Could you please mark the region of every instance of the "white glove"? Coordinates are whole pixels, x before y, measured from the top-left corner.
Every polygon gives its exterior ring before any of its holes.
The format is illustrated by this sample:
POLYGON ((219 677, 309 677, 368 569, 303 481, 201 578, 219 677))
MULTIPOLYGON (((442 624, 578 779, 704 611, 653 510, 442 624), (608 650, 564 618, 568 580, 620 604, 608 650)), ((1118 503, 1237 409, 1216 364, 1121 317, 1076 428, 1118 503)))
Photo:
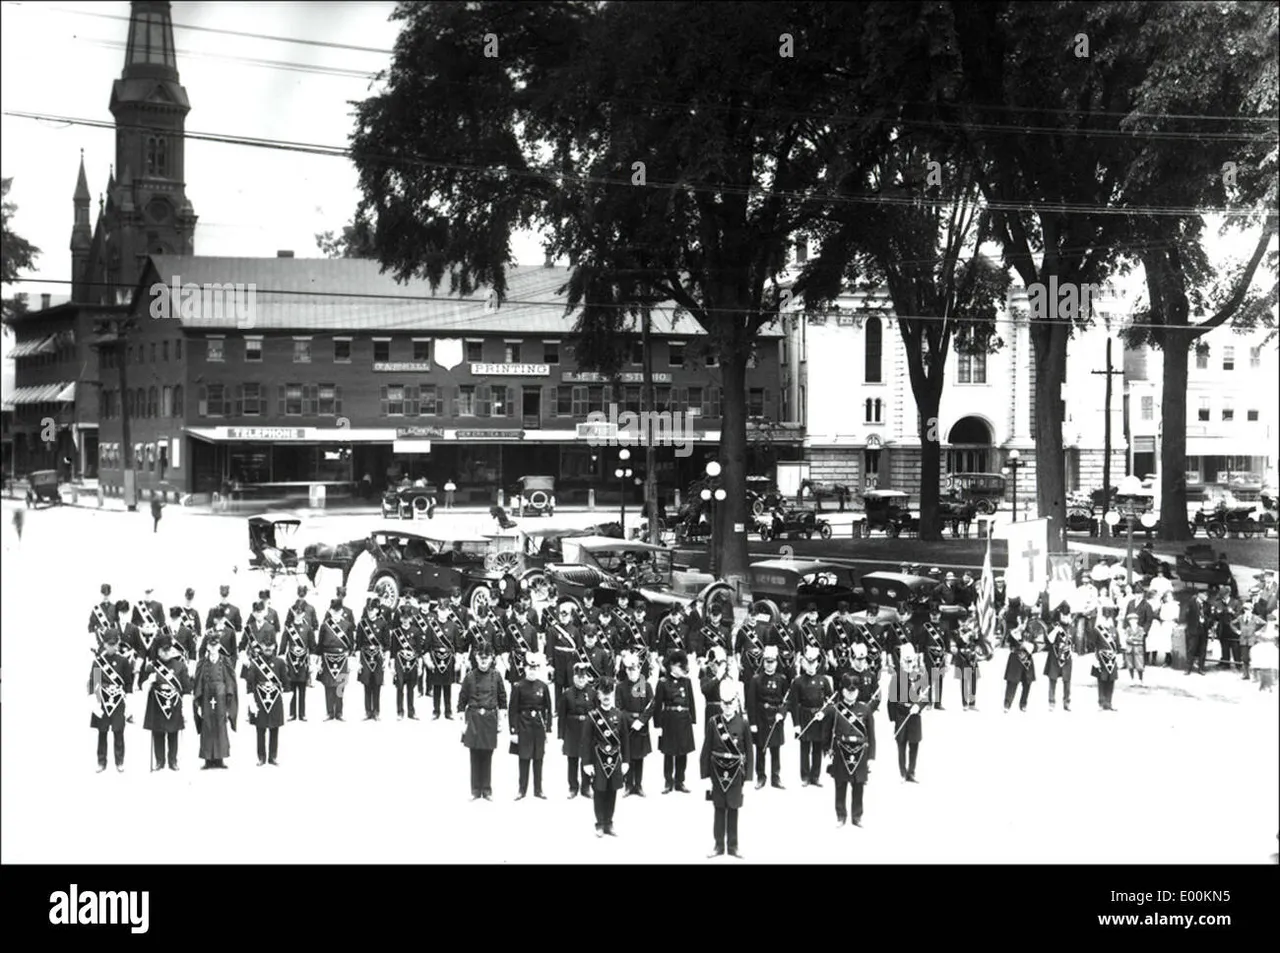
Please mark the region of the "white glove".
POLYGON ((583 772, 589 779, 594 777, 595 770, 593 765, 585 765, 583 768, 583 772))
POLYGON ((252 701, 250 701, 248 705, 248 711, 251 716, 256 717, 259 713, 259 708, 257 704, 252 701))
POLYGON ((775 715, 775 721, 779 723, 783 721, 785 717, 785 713, 780 712, 775 715))
POLYGON ((94 695, 90 694, 88 697, 88 709, 91 716, 103 715, 104 711, 102 706, 94 695))
POLYGON ((623 776, 627 775, 629 771, 629 763, 623 763, 621 766, 621 772, 623 776))

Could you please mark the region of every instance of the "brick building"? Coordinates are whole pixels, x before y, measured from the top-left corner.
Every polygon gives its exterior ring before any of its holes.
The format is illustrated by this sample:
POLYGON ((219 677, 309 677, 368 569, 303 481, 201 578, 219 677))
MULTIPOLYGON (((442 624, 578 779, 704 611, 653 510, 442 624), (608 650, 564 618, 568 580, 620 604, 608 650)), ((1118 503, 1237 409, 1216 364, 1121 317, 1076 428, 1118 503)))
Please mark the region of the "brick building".
MULTIPOLYGON (((113 385, 119 352, 105 351, 99 472, 109 494, 122 488, 121 412, 128 411, 142 495, 162 484, 202 496, 223 490, 233 481, 268 495, 305 495, 313 484, 325 484, 328 496, 346 496, 367 473, 376 491, 403 475, 458 483, 460 500, 489 501, 524 475, 556 475, 562 502, 582 502, 593 488, 601 498, 618 498, 617 447, 592 447, 585 424, 590 413, 640 409, 641 356, 637 333, 630 366, 614 384, 576 366, 569 340, 575 318, 565 316, 566 268, 521 266, 509 273, 508 304, 493 308, 486 288, 464 299, 422 282, 399 285, 373 261, 346 259, 155 257, 147 265, 133 303, 136 325, 124 347, 129 387, 124 395, 113 385)), ((720 371, 696 322, 660 307, 654 311, 651 344, 658 409, 688 424, 692 453, 681 457, 673 446, 657 448, 657 478, 664 491, 687 485, 718 450, 722 400, 720 371)), ((761 424, 779 417, 780 335, 764 334, 747 377, 749 412, 761 424)), ((756 426, 761 438, 749 466, 766 471, 776 458, 799 457, 800 434, 756 426)), ((631 464, 639 476, 642 454, 631 464)))

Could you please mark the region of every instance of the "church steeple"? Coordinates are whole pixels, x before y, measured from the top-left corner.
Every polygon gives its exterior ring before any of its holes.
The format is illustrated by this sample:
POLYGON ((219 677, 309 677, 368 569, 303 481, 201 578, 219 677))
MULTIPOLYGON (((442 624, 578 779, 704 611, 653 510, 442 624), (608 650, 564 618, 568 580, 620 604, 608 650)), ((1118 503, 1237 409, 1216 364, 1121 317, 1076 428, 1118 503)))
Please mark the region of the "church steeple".
POLYGON ((123 79, 147 78, 169 80, 176 84, 178 77, 169 2, 157 2, 153 0, 139 0, 132 5, 123 79))
POLYGON ((92 198, 88 186, 82 149, 77 182, 73 196, 74 218, 70 244, 72 256, 72 284, 71 295, 73 301, 85 301, 88 262, 92 240, 92 232, 89 220, 90 209, 92 198))

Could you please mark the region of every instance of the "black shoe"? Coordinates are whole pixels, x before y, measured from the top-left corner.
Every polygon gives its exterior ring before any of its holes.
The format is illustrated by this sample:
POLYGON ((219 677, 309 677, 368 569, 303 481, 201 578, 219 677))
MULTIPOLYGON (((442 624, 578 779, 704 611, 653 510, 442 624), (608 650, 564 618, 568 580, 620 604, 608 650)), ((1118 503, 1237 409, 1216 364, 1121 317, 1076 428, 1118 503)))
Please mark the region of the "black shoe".
POLYGON ((335 716, 335 720, 342 722, 345 720, 343 716, 342 715, 339 715, 335 716))
POLYGON ((670 783, 666 783, 662 792, 663 795, 671 793, 674 789, 674 784, 670 783))
POLYGON ((265 759, 259 758, 257 764, 260 767, 265 765, 266 764, 266 760, 265 759))
POLYGON ((941 703, 935 703, 933 706, 934 710, 940 711, 945 710, 941 703))
POLYGON ((218 769, 227 769, 227 766, 221 758, 216 762, 215 767, 218 769))
POLYGON ((453 720, 455 716, 451 713, 446 713, 445 716, 444 716, 446 720, 453 720))
POLYGON ((487 801, 492 801, 492 792, 484 792, 482 795, 483 799, 487 801))
POLYGON ((268 760, 268 764, 272 766, 279 766, 277 759, 272 758, 268 760))
POLYGON ((473 793, 470 798, 471 801, 478 801, 482 796, 478 793, 473 793))
POLYGON ((860 828, 862 827, 861 818, 860 816, 852 819, 852 825, 860 828))
POLYGON ((822 787, 823 784, 820 778, 814 778, 809 782, 811 786, 818 787, 822 787))
POLYGON ((98 766, 96 773, 102 773, 106 771, 107 765, 104 763, 98 766))
POLYGON ((404 714, 402 712, 398 712, 397 715, 397 720, 401 722, 404 718, 404 714))
POLYGON ((179 771, 178 761, 174 760, 169 762, 168 766, 169 770, 174 771, 179 771))
MULTIPOLYGON (((201 766, 200 770, 208 770, 213 767, 212 762, 207 761, 201 766)), ((99 769, 100 771, 105 770, 105 766, 99 769)))
POLYGON ((910 783, 918 783, 916 778, 913 772, 908 772, 906 776, 906 781, 910 783))
POLYGON ((367 712, 363 720, 368 721, 374 720, 375 716, 367 712))
POLYGON ((605 826, 603 833, 607 836, 614 837, 618 836, 611 825, 606 827, 605 826))
POLYGON ((680 793, 691 793, 689 789, 682 783, 678 783, 675 788, 676 791, 680 793))
POLYGON ((646 794, 641 786, 637 786, 634 790, 634 795, 641 797, 646 797, 646 794))
POLYGON ((579 793, 576 789, 571 789, 568 794, 567 799, 571 800, 577 798, 579 793))
POLYGON ((440 716, 440 712, 434 712, 432 716, 432 720, 439 720, 440 716))
POLYGON ((545 800, 547 799, 546 795, 540 791, 535 791, 534 797, 538 799, 545 800))
POLYGON ((838 818, 836 826, 838 828, 842 828, 846 826, 847 822, 847 818, 838 818))
POLYGON ((802 788, 810 786, 810 781, 806 778, 802 778, 801 783, 802 788))
POLYGON ((1069 704, 1065 703, 1063 705, 1063 709, 1066 713, 1071 711, 1071 707, 1069 704))
POLYGON ((636 793, 633 789, 629 788, 624 790, 623 797, 628 798, 632 796, 636 793))
POLYGON ((755 789, 757 790, 761 789, 765 786, 766 782, 764 778, 757 778, 755 784, 755 789))
POLYGON ((306 720, 308 719, 304 716, 299 716, 298 720, 304 722, 308 721, 306 720))
POLYGON ((419 720, 418 716, 415 714, 410 713, 407 717, 411 720, 419 720))
POLYGON ((298 720, 296 715, 290 715, 288 719, 290 722, 298 720))
POLYGON ((730 848, 728 852, 730 856, 739 859, 743 859, 742 853, 736 848, 730 848))
POLYGON ((781 790, 786 790, 784 785, 779 778, 773 778, 770 787, 781 790))

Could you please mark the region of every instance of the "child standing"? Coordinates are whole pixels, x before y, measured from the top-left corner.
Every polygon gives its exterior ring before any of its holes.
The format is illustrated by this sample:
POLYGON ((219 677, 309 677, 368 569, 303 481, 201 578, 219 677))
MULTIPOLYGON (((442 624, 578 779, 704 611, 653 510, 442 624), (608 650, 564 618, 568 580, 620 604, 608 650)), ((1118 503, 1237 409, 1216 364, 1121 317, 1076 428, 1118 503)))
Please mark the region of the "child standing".
POLYGON ((1139 681, 1143 681, 1145 662, 1145 639, 1140 622, 1139 614, 1135 611, 1127 615, 1124 634, 1125 652, 1125 663, 1130 675, 1130 682, 1136 676, 1139 681))
POLYGON ((1274 691, 1278 668, 1280 668, 1280 655, 1277 648, 1277 611, 1271 610, 1264 628, 1255 635, 1257 641, 1251 650, 1251 663, 1259 678, 1259 691, 1274 691))

